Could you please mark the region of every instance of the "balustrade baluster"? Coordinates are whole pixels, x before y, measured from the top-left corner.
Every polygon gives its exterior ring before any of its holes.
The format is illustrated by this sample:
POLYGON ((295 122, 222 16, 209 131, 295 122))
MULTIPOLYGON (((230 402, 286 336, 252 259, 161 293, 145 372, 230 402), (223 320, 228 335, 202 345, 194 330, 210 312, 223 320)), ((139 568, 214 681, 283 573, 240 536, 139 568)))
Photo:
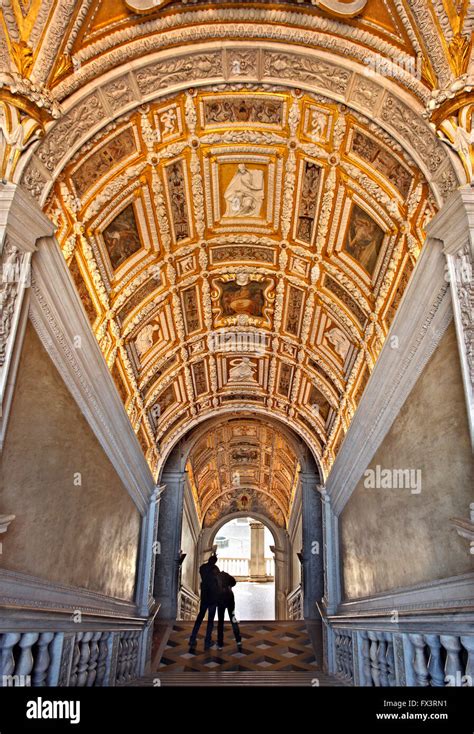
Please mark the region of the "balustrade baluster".
POLYGON ((77 687, 84 687, 86 684, 88 673, 88 664, 90 656, 90 641, 93 635, 93 632, 87 632, 83 634, 80 646, 80 655, 77 672, 77 687))
POLYGON ((386 654, 387 672, 388 686, 392 687, 396 685, 396 681, 395 662, 393 640, 392 633, 386 632, 384 635, 386 643, 386 654))
POLYGON ((386 656, 386 642, 384 633, 378 632, 376 636, 378 640, 377 663, 378 663, 380 686, 383 687, 388 687, 388 674, 386 656))
POLYGON ((464 673, 464 680, 462 681, 462 685, 471 687, 474 686, 474 636, 462 636, 460 639, 463 646, 466 650, 468 654, 467 660, 464 673))
POLYGON ((108 652, 109 649, 108 646, 109 637, 111 633, 107 632, 103 632, 100 637, 99 642, 99 654, 97 664, 97 674, 94 683, 94 687, 102 687, 104 683, 105 676, 107 664, 108 652))
POLYGON ((77 674, 81 651, 80 650, 80 642, 82 639, 83 633, 77 633, 74 642, 73 655, 71 667, 70 682, 70 687, 77 687, 77 674))
POLYGON ((54 638, 54 633, 46 632, 40 635, 38 642, 38 648, 32 678, 33 686, 38 687, 46 686, 46 679, 49 666, 51 659, 49 652, 49 645, 54 638))
POLYGON ((5 633, 0 636, 0 687, 7 686, 6 678, 14 673, 15 666, 15 661, 13 651, 13 649, 20 639, 21 635, 20 633, 5 633))
POLYGON ((18 644, 21 649, 21 652, 15 668, 15 675, 21 676, 24 680, 31 675, 34 663, 34 660, 32 652, 32 646, 38 641, 39 633, 23 633, 18 644))
POLYGON ((371 673, 370 650, 370 643, 368 637, 368 633, 365 631, 361 631, 360 636, 360 653, 362 657, 362 661, 363 685, 370 688, 373 684, 371 673))
POLYGON ((369 630, 368 635, 370 642, 369 654, 370 660, 370 665, 371 675, 373 682, 376 687, 380 687, 380 675, 378 657, 378 642, 377 637, 375 632, 370 632, 369 630))
POLYGON ((447 685, 459 687, 462 685, 463 670, 460 656, 461 646, 459 637, 454 635, 440 635, 440 642, 445 649, 447 654, 445 666, 445 681, 447 685))
POLYGON ((426 660, 425 650, 426 646, 424 636, 421 634, 410 634, 409 638, 414 646, 415 652, 414 660, 413 662, 416 680, 416 685, 424 687, 429 686, 429 675, 426 660))
POLYGON ((445 679, 441 656, 441 645, 439 635, 431 634, 425 634, 424 637, 429 649, 430 653, 428 665, 428 670, 430 677, 430 685, 433 687, 444 687, 445 683, 444 677, 445 679))
POLYGON ((90 643, 90 655, 88 663, 87 673, 87 677, 85 685, 87 687, 92 687, 96 678, 97 672, 97 665, 99 653, 99 647, 98 642, 101 636, 101 632, 92 633, 92 637, 90 643))

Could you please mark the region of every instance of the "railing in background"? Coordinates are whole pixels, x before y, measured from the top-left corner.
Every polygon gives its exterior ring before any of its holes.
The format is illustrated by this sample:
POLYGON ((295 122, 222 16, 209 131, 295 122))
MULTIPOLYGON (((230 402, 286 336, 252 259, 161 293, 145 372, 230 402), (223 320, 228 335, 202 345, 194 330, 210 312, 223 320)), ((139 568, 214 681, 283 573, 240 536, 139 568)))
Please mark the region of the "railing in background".
POLYGON ((293 620, 298 620, 303 619, 303 595, 301 586, 298 586, 294 591, 290 592, 287 596, 287 607, 288 619, 293 620))
MULTIPOLYGON (((239 580, 247 580, 251 579, 250 572, 250 558, 233 558, 223 557, 219 555, 218 562, 220 570, 225 571, 239 580)), ((274 580, 275 568, 274 558, 265 558, 265 571, 268 582, 274 580)))
POLYGON ((224 558, 219 555, 218 562, 219 569, 237 578, 243 578, 247 579, 249 576, 249 569, 250 559, 246 558, 224 558))
POLYGON ((332 637, 334 648, 334 673, 341 679, 359 686, 391 687, 399 686, 444 687, 457 687, 472 686, 474 682, 474 635, 421 633, 332 628, 332 637))
POLYGON ((199 610, 200 600, 199 596, 185 586, 181 586, 179 591, 178 600, 178 619, 181 621, 191 621, 195 619, 199 610))
POLYGON ((142 646, 147 643, 144 629, 115 631, 57 632, 9 632, 0 634, 0 687, 17 686, 103 687, 126 683, 136 679, 144 673, 139 669, 142 658, 142 646))
POLYGON ((266 558, 265 561, 266 573, 267 577, 271 577, 274 578, 275 574, 275 563, 274 558, 266 558))

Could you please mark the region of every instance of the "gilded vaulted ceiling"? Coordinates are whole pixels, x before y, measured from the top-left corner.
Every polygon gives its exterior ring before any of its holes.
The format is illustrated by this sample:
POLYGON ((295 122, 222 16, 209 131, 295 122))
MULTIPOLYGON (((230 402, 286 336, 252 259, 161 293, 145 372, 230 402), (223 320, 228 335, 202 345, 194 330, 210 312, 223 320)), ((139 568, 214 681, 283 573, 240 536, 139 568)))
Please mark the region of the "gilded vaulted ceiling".
MULTIPOLYGON (((21 183, 56 223, 58 240, 94 332, 151 469, 157 474, 162 459, 179 436, 205 417, 247 411, 275 416, 303 437, 318 459, 323 474, 329 473, 377 359, 425 239, 425 228, 438 206, 460 182, 474 180, 472 6, 467 0, 311 0, 209 3, 198 0, 3 0, 0 21, 0 171, 2 178, 21 183)), ((209 473, 220 466, 216 456, 209 459, 209 473)), ((202 516, 212 510, 200 495, 202 516)), ((288 501, 281 502, 282 517, 288 512, 288 501)))
POLYGON ((259 513, 269 517, 278 527, 286 527, 294 499, 299 473, 299 464, 293 449, 279 430, 262 420, 233 418, 207 431, 199 440, 190 454, 187 469, 199 518, 204 526, 212 526, 221 518, 235 512, 259 513))
POLYGON ((305 436, 326 471, 331 467, 384 341, 424 240, 424 228, 436 209, 428 185, 411 159, 384 133, 363 116, 323 97, 287 91, 241 89, 182 93, 129 114, 77 153, 54 185, 46 210, 57 226, 57 237, 108 365, 150 465, 154 468, 161 452, 185 426, 201 416, 244 405, 275 413, 305 436))

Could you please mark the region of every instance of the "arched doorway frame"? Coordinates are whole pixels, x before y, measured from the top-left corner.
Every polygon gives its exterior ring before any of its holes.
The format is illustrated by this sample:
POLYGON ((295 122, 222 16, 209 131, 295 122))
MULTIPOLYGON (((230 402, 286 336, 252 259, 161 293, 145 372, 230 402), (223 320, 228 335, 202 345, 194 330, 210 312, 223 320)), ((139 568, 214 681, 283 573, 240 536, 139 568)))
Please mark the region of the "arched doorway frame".
MULTIPOLYGON (((323 578, 323 538, 321 504, 317 488, 321 481, 322 473, 314 452, 304 439, 278 417, 261 411, 238 410, 238 406, 233 406, 233 411, 223 411, 211 418, 205 415, 198 418, 195 426, 170 448, 162 465, 159 484, 167 487, 161 500, 157 534, 160 552, 156 559, 154 593, 161 602, 160 617, 171 619, 177 615, 178 579, 177 566, 181 541, 183 505, 187 461, 195 445, 210 428, 221 425, 224 420, 231 420, 237 417, 248 420, 263 420, 283 434, 294 450, 300 464, 300 472, 303 509, 303 545, 306 549, 306 577, 308 581, 305 600, 307 616, 314 615, 315 601, 322 596, 323 578), (310 553, 310 548, 316 537, 321 551, 317 557, 310 553), (309 584, 309 580, 317 577, 317 583, 309 584), (304 522, 305 512, 310 522, 304 522)), ((285 586, 284 573, 279 571, 279 595, 276 606, 276 614, 281 618, 286 618, 286 595, 282 596, 285 586)), ((281 568, 289 556, 288 542, 276 547, 276 567, 281 568)), ((242 515, 250 516, 246 510, 242 515)))
POLYGON ((289 590, 289 564, 291 551, 289 537, 287 530, 279 527, 263 514, 258 512, 236 511, 221 518, 211 527, 202 529, 199 540, 198 550, 200 562, 204 561, 206 554, 211 552, 213 547, 215 538, 220 529, 232 520, 241 517, 246 517, 257 520, 267 527, 271 533, 274 541, 275 573, 275 619, 286 619, 286 595, 289 590))

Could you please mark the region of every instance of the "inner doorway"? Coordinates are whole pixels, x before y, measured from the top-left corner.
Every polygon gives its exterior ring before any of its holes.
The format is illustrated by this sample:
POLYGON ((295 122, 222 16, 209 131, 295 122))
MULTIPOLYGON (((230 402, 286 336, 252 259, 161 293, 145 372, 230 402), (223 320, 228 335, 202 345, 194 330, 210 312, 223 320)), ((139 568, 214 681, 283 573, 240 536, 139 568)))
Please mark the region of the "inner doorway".
POLYGON ((250 517, 239 517, 231 520, 220 528, 214 540, 218 556, 218 564, 220 569, 235 577, 237 583, 233 590, 236 602, 236 615, 240 621, 275 620, 275 566, 274 555, 271 549, 275 543, 272 533, 262 522, 250 517))

